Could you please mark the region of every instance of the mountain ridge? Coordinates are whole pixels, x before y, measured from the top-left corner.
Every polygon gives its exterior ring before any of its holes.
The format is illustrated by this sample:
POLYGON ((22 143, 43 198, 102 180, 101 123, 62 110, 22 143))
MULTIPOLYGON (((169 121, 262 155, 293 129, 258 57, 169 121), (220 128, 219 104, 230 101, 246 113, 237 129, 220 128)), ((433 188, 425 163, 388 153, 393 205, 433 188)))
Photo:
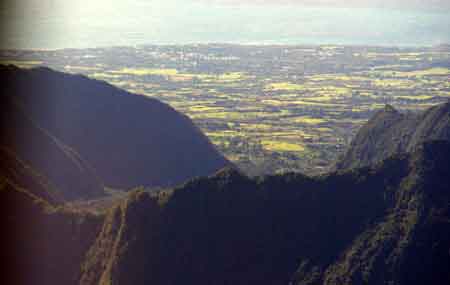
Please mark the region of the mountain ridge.
POLYGON ((8 157, 21 162, 27 165, 40 175, 45 176, 46 184, 50 185, 48 189, 52 188, 53 195, 58 195, 60 201, 65 200, 72 200, 94 198, 104 195, 103 186, 89 164, 87 163, 72 149, 40 127, 31 119, 30 119, 8 94, 2 93, 2 104, 0 108, 0 148, 4 149, 5 163, 11 161, 8 157))
POLYGON ((0 76, 6 81, 1 87, 2 94, 9 94, 20 108, 24 112, 40 127, 77 152, 91 165, 102 182, 107 186, 116 188, 129 189, 139 186, 153 187, 164 186, 173 186, 193 177, 208 175, 225 166, 230 164, 215 148, 208 139, 192 122, 188 117, 179 113, 169 106, 155 99, 127 92, 102 81, 95 80, 79 75, 74 75, 58 72, 42 67, 26 70, 4 65, 0 70, 0 76))
POLYGON ((335 169, 340 170, 371 165, 397 153, 413 151, 416 147, 429 140, 450 140, 450 102, 431 107, 422 113, 414 114, 405 114, 388 105, 384 108, 380 110, 359 130, 344 154, 340 158, 336 164, 335 169))
MULTIPOLYGON (((133 278, 133 284, 178 284, 182 281, 191 284, 289 284, 363 284, 365 279, 370 280, 370 284, 382 284, 393 280, 399 284, 423 284, 411 282, 404 264, 404 256, 408 255, 408 264, 422 276, 419 280, 450 280, 450 276, 442 269, 450 260, 448 256, 440 257, 441 266, 419 270, 420 259, 413 254, 418 239, 422 241, 428 227, 442 231, 449 228, 448 212, 444 210, 449 197, 448 180, 450 172, 444 156, 450 153, 450 143, 446 141, 433 141, 409 154, 403 153, 387 159, 375 166, 334 173, 319 177, 307 177, 300 174, 289 174, 267 177, 255 180, 247 177, 232 169, 219 172, 216 176, 196 179, 176 189, 165 203, 158 206, 155 198, 145 197, 148 193, 136 192, 118 208, 122 214, 132 208, 135 215, 127 222, 123 219, 116 228, 127 229, 131 244, 121 255, 124 259, 120 262, 109 262, 115 268, 95 273, 94 269, 90 270, 91 281, 82 284, 99 284, 95 281, 107 275, 111 283, 114 279, 109 272, 117 272, 121 285, 128 278, 133 278), (377 255, 367 256, 365 242, 372 239, 372 250, 383 252, 391 257, 393 266, 400 269, 392 272, 388 266, 373 265, 370 260, 381 260, 377 255), (346 260, 352 255, 354 260, 362 253, 366 254, 361 268, 346 260), (404 252, 397 246, 386 246, 390 241, 408 246, 404 252), (121 262, 135 265, 130 271, 121 269, 121 262), (152 273, 145 274, 145 264, 152 264, 152 273), (428 221, 434 214, 438 227, 428 221), (387 235, 386 241, 372 238, 387 235), (152 222, 152 226, 145 227, 149 218, 152 222), (353 247, 357 254, 350 255, 353 247), (359 277, 364 270, 366 277, 359 277), (144 210, 147 206, 152 210, 148 212, 144 210), (140 261, 133 263, 134 258, 140 261)), ((438 243, 440 248, 450 247, 450 241, 440 236, 430 242, 438 243)), ((109 244, 126 246, 127 241, 118 236, 108 235, 115 241, 109 244)), ((93 253, 103 250, 97 242, 89 251, 93 253)), ((93 264, 105 262, 97 255, 93 264)))
MULTIPOLYGON (((32 283, 81 285, 116 284, 159 284, 164 285, 189 284, 331 285, 352 284, 386 284, 409 285, 450 283, 450 247, 450 141, 446 140, 449 128, 449 104, 442 104, 418 115, 402 114, 389 105, 377 113, 357 135, 347 156, 348 165, 336 171, 313 177, 295 173, 249 178, 233 167, 206 172, 215 174, 207 176, 188 175, 190 179, 169 191, 134 190, 118 201, 107 212, 94 213, 76 209, 59 202, 52 194, 53 184, 38 172, 43 168, 30 166, 6 143, 0 149, 0 156, 8 160, 0 166, 0 225, 7 230, 0 243, 10 262, 6 268, 12 284, 28 284, 32 283)), ((90 106, 61 98, 58 92, 48 92, 54 95, 38 103, 48 107, 47 99, 64 110, 42 113, 42 107, 31 104, 34 100, 22 94, 17 98, 21 109, 38 125, 29 127, 46 143, 52 142, 51 149, 67 154, 78 137, 93 139, 95 147, 131 128, 136 136, 148 122, 142 123, 142 102, 154 102, 125 92, 118 96, 136 96, 122 105, 113 99, 106 105, 94 100, 90 106), (93 121, 92 132, 125 109, 137 110, 126 123, 115 121, 114 128, 102 129, 98 140, 85 134, 79 120, 93 121), (116 110, 103 118, 95 115, 105 112, 103 108, 116 110), (76 117, 86 108, 91 108, 87 116, 76 117), (79 131, 64 134, 66 126, 79 131)), ((66 78, 75 79, 71 75, 57 74, 63 78, 59 87, 47 86, 55 81, 43 81, 49 89, 91 98, 92 93, 79 92, 84 89, 66 78)), ((129 144, 135 136, 126 137, 120 144, 91 150, 108 152, 129 144)), ((36 71, 25 72, 13 69, 21 74, 23 82, 30 82, 28 76, 36 76, 36 71)), ((54 71, 45 69, 34 80, 41 82, 54 71)), ((177 158, 184 138, 174 144, 173 159, 177 158)), ((132 146, 150 147, 145 141, 137 140, 132 146)), ((180 166, 203 162, 187 158, 180 166)), ((18 122, 31 126, 20 111, 18 122)), ((109 91, 117 90, 112 86, 94 82, 109 91)), ((205 137, 200 137, 198 146, 209 145, 205 137)), ((155 109, 143 107, 160 115, 159 102, 155 109)), ((159 129, 157 135, 167 135, 167 130, 159 129)), ((181 119, 182 126, 191 126, 190 122, 181 119)), ((13 85, 5 89, 13 92, 18 85, 13 85)), ((134 149, 126 153, 136 159, 134 149)), ((103 92, 101 96, 111 98, 111 94, 103 92)), ((109 168, 102 171, 116 173, 109 168)), ((92 82, 83 77, 83 82, 92 82)), ((162 122, 151 122, 156 126, 162 122)), ((86 150, 79 155, 85 157, 86 150)))

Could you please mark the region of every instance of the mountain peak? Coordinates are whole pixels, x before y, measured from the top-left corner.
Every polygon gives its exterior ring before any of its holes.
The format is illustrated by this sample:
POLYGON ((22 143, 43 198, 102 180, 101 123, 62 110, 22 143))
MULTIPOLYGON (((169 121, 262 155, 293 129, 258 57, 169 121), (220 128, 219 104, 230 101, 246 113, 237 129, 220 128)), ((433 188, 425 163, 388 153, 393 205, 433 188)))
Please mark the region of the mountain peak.
POLYGON ((401 114, 398 110, 393 107, 392 105, 386 104, 383 108, 377 111, 373 117, 372 120, 374 119, 387 118, 396 117, 401 114))
POLYGON ((236 167, 232 166, 227 166, 217 171, 213 176, 214 178, 230 180, 233 180, 237 178, 242 178, 246 176, 240 172, 236 167))
POLYGON ((431 107, 426 111, 416 115, 407 115, 403 114, 390 105, 386 105, 383 109, 379 110, 358 132, 347 151, 338 162, 336 165, 337 169, 347 169, 357 167, 372 165, 377 163, 399 152, 411 152, 421 145, 423 142, 433 140, 450 140, 450 104, 446 103, 431 107))
POLYGON ((384 112, 393 113, 398 113, 398 112, 392 105, 388 104, 387 103, 383 109, 384 112))
POLYGON ((391 105, 387 104, 383 107, 383 108, 377 111, 369 121, 369 123, 376 124, 383 121, 389 121, 394 122, 398 119, 403 116, 400 112, 391 105))

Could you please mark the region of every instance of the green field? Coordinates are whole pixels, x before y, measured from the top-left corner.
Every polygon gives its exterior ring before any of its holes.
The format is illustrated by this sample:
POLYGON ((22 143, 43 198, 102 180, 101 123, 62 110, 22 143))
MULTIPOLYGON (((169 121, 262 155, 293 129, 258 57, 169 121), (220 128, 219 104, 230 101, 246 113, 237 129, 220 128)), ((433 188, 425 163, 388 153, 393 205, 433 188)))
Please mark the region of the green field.
POLYGON ((81 73, 93 78, 106 81, 132 92, 162 100, 191 118, 226 156, 247 172, 253 174, 289 171, 301 171, 313 174, 324 172, 343 150, 357 130, 374 112, 388 103, 404 110, 418 110, 448 100, 450 96, 450 52, 421 49, 399 49, 360 47, 269 47, 224 46, 217 50, 206 47, 173 47, 148 47, 135 54, 131 48, 125 52, 119 48, 106 50, 90 50, 47 52, 33 52, 28 55, 1 57, 0 62, 28 68, 43 65, 67 72, 81 73), (128 59, 126 66, 118 59, 126 55, 128 59), (151 57, 142 57, 147 48, 151 57), (217 60, 230 57, 229 61, 217 60))

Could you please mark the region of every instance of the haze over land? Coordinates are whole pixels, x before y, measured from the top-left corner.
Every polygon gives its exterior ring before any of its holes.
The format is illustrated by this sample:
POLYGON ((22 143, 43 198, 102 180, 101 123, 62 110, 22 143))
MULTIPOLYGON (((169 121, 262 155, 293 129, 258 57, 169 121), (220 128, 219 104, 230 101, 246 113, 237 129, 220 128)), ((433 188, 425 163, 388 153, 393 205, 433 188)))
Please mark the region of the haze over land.
POLYGON ((0 2, 0 187, 0 251, 5 257, 2 280, 4 284, 89 285, 177 285, 182 284, 257 285, 394 285, 450 284, 450 49, 450 0, 315 0, 148 0, 114 1, 10 0, 0 2))
POLYGON ((125 47, 89 49, 69 49, 54 51, 0 51, 0 63, 13 64, 24 67, 47 66, 64 72, 81 73, 93 78, 105 81, 134 93, 152 97, 167 103, 193 120, 225 156, 249 175, 293 171, 311 174, 326 172, 343 152, 357 130, 372 116, 374 111, 383 108, 386 102, 404 111, 416 111, 447 101, 450 97, 450 49, 445 46, 430 48, 412 48, 332 46, 252 46, 212 44, 208 45, 125 47))
POLYGON ((273 1, 261 0, 249 1, 222 0, 208 1, 201 0, 109 1, 88 1, 20 0, 3 2, 0 13, 2 20, 2 35, 1 48, 36 48, 43 49, 66 48, 80 48, 104 46, 153 44, 170 43, 174 44, 224 42, 232 43, 323 44, 396 45, 431 45, 450 42, 450 20, 448 16, 450 5, 448 1, 404 1, 400 0, 356 1, 323 0, 319 1, 293 1, 289 0, 273 1))

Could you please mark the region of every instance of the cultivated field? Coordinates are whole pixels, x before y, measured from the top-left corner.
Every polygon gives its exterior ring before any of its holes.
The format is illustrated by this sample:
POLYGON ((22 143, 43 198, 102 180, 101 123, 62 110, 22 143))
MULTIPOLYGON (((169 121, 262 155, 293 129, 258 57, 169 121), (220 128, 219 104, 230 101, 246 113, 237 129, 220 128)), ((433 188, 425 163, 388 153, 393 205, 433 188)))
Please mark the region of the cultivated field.
POLYGON ((0 57, 3 64, 9 63, 23 67, 46 66, 67 72, 84 74, 92 78, 106 81, 132 92, 160 99, 191 118, 222 152, 250 175, 290 171, 300 171, 312 174, 317 174, 329 169, 335 159, 341 154, 356 131, 374 112, 388 103, 406 112, 422 109, 450 99, 450 48, 446 46, 423 48, 358 47, 344 46, 250 46, 228 45, 191 45, 187 46, 154 46, 45 51, 2 51, 0 57))

